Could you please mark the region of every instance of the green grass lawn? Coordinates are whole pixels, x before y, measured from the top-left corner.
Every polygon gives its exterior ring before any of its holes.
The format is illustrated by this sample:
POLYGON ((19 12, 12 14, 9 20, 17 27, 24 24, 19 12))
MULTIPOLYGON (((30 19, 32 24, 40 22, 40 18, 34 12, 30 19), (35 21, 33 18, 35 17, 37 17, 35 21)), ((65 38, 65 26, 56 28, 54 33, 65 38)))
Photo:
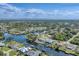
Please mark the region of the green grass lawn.
POLYGON ((6 44, 11 45, 17 45, 18 48, 24 47, 24 45, 15 41, 9 41, 11 42, 7 42, 6 44))
POLYGON ((3 39, 3 36, 0 36, 0 39, 3 39))
POLYGON ((1 47, 2 52, 3 51, 7 51, 11 49, 7 47, 6 47, 1 47))
POLYGON ((10 51, 9 54, 11 56, 16 56, 17 55, 17 51, 10 51))
POLYGON ((41 34, 43 35, 39 35, 38 38, 48 38, 48 34, 41 34))

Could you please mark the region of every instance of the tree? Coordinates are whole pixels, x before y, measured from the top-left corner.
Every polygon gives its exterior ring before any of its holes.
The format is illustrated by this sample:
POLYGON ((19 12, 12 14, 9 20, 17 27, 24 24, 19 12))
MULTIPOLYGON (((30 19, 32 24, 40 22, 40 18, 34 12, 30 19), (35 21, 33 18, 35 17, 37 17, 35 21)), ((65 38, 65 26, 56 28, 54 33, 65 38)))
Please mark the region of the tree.
POLYGON ((55 39, 57 40, 59 40, 63 41, 65 37, 65 35, 62 35, 64 34, 59 32, 55 34, 55 39))
POLYGON ((36 40, 37 36, 37 35, 29 33, 28 35, 27 33, 27 39, 28 37, 29 41, 34 42, 36 40))
POLYGON ((0 56, 4 56, 3 50, 2 52, 0 49, 0 56))
POLYGON ((3 39, 3 34, 4 33, 0 32, 0 39, 3 39))
POLYGON ((0 32, 0 36, 3 36, 3 34, 4 33, 0 32))

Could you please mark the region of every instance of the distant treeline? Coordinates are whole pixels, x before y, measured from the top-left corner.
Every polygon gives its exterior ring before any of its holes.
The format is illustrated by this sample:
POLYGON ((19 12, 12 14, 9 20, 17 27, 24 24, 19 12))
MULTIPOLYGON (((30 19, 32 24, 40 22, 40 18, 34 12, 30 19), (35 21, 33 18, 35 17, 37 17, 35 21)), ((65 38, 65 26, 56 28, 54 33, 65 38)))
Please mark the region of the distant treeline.
POLYGON ((68 19, 70 20, 66 19, 68 20, 61 19, 63 20, 59 19, 0 19, 0 22, 79 22, 79 20, 78 19, 74 20, 68 19))

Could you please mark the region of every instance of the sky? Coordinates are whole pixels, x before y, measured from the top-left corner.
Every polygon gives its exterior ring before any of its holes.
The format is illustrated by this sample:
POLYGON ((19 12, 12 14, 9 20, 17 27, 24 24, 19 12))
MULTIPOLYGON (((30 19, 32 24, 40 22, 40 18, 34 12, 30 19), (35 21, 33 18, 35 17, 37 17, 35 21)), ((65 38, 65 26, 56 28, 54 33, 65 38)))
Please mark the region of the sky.
POLYGON ((77 3, 0 3, 0 19, 29 19, 27 18, 34 19, 79 19, 79 4, 77 3))

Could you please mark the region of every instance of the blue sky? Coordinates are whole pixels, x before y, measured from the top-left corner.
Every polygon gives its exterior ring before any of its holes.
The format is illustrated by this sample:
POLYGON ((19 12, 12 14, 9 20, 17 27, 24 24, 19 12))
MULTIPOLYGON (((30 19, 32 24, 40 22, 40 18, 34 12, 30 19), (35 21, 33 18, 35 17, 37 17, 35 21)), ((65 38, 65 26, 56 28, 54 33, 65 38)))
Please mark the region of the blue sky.
POLYGON ((8 19, 19 19, 24 18, 39 19, 79 19, 79 4, 77 3, 72 3, 74 4, 70 3, 71 4, 67 3, 62 3, 64 4, 60 3, 7 3, 9 4, 5 3, 1 3, 0 6, 0 18, 3 19, 1 18, 8 19))
POLYGON ((79 6, 79 4, 76 3, 72 4, 64 3, 66 4, 62 3, 46 3, 48 4, 44 3, 24 3, 26 4, 22 3, 13 3, 15 4, 11 4, 11 5, 21 8, 25 8, 23 9, 28 8, 32 8, 45 9, 45 10, 50 9, 71 9, 78 8, 79 6))

